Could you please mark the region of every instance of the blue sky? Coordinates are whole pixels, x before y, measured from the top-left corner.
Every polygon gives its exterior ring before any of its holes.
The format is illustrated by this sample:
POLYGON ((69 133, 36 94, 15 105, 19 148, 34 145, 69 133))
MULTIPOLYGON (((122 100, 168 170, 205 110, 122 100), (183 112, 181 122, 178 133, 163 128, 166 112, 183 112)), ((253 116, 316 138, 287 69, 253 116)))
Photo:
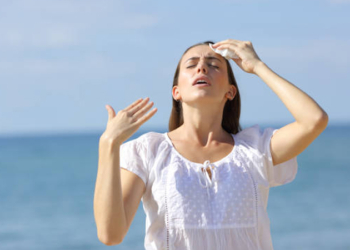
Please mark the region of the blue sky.
MULTIPOLYGON (((21 1, 1 1, 0 20, 0 135, 103 131, 107 120, 105 104, 109 104, 117 110, 122 109, 138 98, 149 96, 159 110, 153 118, 143 125, 143 129, 166 128, 171 108, 171 92, 172 78, 177 64, 185 49, 195 43, 207 40, 219 41, 230 38, 240 40, 251 41, 259 57, 274 71, 291 82, 311 96, 329 114, 330 124, 350 124, 350 75, 350 31, 350 0, 291 1, 245 0, 193 1, 112 1, 108 0, 54 1, 43 0, 21 1)), ((232 61, 233 69, 241 92, 242 102, 241 124, 245 126, 265 123, 286 124, 295 120, 280 100, 259 77, 244 72, 232 61)))

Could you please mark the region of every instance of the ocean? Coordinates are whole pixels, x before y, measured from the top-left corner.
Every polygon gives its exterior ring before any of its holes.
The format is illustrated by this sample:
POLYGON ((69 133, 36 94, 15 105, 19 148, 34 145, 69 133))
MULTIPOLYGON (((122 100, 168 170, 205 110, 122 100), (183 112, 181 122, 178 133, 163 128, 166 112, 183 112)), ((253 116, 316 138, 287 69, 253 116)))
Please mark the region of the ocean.
MULTIPOLYGON (((143 244, 145 232, 145 215, 141 204, 127 235, 121 244, 109 247, 98 241, 93 212, 93 199, 97 170, 99 133, 91 134, 68 134, 37 136, 0 137, 0 250, 69 250, 108 249, 131 250, 144 249, 143 244)), ((275 250, 331 250, 350 249, 350 125, 345 126, 330 126, 303 152, 298 157, 299 169, 295 180, 286 185, 270 189, 268 211, 271 222, 272 238, 275 250)), ((146 131, 140 131, 131 138, 135 138, 146 131)), ((155 129, 156 132, 166 132, 161 129, 155 129)))

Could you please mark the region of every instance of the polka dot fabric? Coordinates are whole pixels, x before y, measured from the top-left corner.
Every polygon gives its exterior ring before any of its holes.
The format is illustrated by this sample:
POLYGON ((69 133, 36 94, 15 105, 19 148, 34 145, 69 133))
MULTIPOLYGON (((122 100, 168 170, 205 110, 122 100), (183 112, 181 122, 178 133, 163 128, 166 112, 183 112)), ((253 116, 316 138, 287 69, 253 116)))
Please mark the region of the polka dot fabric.
POLYGON ((146 250, 167 249, 176 249, 207 250, 218 249, 222 250, 235 249, 246 250, 273 249, 270 231, 270 221, 266 212, 269 188, 289 183, 295 178, 298 165, 295 158, 281 164, 273 166, 270 148, 270 140, 277 129, 269 128, 262 130, 257 124, 241 131, 233 136, 235 145, 231 153, 219 161, 215 162, 194 163, 181 156, 175 149, 166 133, 162 134, 151 132, 123 144, 120 150, 120 167, 126 169, 140 177, 147 187, 142 197, 143 207, 146 214, 146 232, 144 245, 146 250), (213 167, 210 179, 201 169, 209 166, 213 167))
MULTIPOLYGON (((247 170, 242 166, 235 165, 229 162, 223 162, 215 166, 218 171, 219 181, 215 183, 213 187, 209 187, 203 188, 199 183, 197 175, 195 170, 184 162, 180 162, 169 167, 168 179, 166 188, 168 196, 169 214, 170 223, 174 226, 184 226, 188 228, 252 227, 256 225, 256 215, 257 217, 255 194, 253 182, 247 170)), ((200 168, 199 165, 194 167, 200 168)))

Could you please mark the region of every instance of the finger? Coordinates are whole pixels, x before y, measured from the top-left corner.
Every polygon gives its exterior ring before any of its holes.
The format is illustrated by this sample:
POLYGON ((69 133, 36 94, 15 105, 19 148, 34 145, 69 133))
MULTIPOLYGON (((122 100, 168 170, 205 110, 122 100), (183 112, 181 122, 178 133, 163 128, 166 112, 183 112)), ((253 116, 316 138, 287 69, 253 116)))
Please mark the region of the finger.
POLYGON ((141 125, 147 121, 156 113, 158 109, 156 108, 155 108, 148 113, 139 119, 137 122, 138 125, 141 125))
POLYGON ((221 45, 226 44, 237 44, 242 41, 231 39, 226 39, 228 40, 221 41, 216 43, 211 46, 215 48, 216 48, 221 45))
POLYGON ((127 111, 132 115, 133 115, 139 110, 146 105, 146 104, 149 100, 148 96, 147 98, 146 98, 139 103, 129 110, 127 111))
POLYGON ((109 105, 107 105, 105 106, 108 112, 108 121, 109 121, 116 116, 114 109, 109 105))
POLYGON ((127 111, 135 106, 143 100, 142 98, 141 98, 137 100, 133 103, 124 109, 126 111, 127 111))
POLYGON ((242 67, 242 60, 240 59, 232 59, 241 69, 242 67))
POLYGON ((136 112, 133 116, 133 117, 137 119, 147 112, 152 107, 154 103, 152 102, 149 103, 141 109, 136 112))
POLYGON ((236 53, 237 49, 238 46, 233 44, 222 44, 224 45, 220 45, 220 46, 216 48, 219 50, 227 49, 231 50, 236 53))

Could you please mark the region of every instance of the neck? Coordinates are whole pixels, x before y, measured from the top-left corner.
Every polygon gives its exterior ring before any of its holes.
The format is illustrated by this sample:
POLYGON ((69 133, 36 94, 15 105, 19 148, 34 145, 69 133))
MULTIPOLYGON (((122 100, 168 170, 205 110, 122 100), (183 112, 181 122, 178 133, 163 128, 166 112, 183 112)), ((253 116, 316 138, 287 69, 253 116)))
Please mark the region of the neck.
POLYGON ((181 134, 188 139, 203 146, 207 145, 213 141, 223 141, 227 140, 228 134, 222 127, 222 122, 224 103, 221 105, 198 105, 194 106, 183 103, 183 113, 184 123, 181 127, 181 134))

